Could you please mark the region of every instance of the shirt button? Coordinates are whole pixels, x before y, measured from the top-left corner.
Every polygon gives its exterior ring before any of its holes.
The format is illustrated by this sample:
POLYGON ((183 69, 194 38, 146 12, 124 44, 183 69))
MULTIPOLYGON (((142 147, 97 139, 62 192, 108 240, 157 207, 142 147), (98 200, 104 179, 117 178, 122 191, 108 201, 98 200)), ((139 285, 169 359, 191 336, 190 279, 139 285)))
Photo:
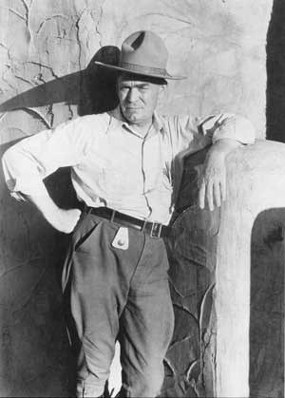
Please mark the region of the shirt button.
POLYGON ((119 239, 117 243, 119 247, 120 246, 123 246, 124 244, 124 240, 120 239, 119 239))

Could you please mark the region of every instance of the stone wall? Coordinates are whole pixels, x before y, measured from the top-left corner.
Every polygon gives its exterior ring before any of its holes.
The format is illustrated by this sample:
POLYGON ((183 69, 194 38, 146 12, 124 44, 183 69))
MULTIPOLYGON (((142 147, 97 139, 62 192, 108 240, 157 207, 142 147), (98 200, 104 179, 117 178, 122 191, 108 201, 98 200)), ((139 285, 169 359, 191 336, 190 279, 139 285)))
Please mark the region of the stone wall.
POLYGON ((255 145, 241 148, 228 157, 227 166, 228 182, 226 203, 212 212, 206 209, 201 210, 195 205, 198 189, 198 171, 207 151, 201 151, 187 158, 171 234, 167 242, 170 255, 170 283, 177 323, 173 339, 166 357, 167 369, 163 397, 267 397, 275 398, 284 396, 284 203, 285 181, 283 177, 285 168, 285 145, 277 142, 260 140, 255 145))
MULTIPOLYGON (((161 112, 202 115, 223 111, 240 113, 246 116, 256 125, 259 137, 265 137, 266 68, 265 44, 272 3, 268 0, 199 0, 74 0, 56 1, 34 0, 2 0, 0 7, 0 111, 1 153, 16 140, 82 114, 101 111, 110 108, 115 102, 109 93, 113 93, 113 78, 94 67, 93 58, 116 60, 118 47, 126 35, 138 29, 152 29, 164 39, 170 53, 169 72, 188 75, 188 80, 169 83, 169 96, 160 105, 161 112)), ((32 206, 16 202, 9 197, 1 173, 0 276, 0 396, 65 396, 71 393, 74 371, 65 335, 59 283, 60 261, 66 242, 63 236, 54 232, 41 218, 32 206)), ((60 204, 68 206, 71 202, 72 192, 67 188, 68 174, 64 169, 61 174, 47 180, 48 186, 60 204)))

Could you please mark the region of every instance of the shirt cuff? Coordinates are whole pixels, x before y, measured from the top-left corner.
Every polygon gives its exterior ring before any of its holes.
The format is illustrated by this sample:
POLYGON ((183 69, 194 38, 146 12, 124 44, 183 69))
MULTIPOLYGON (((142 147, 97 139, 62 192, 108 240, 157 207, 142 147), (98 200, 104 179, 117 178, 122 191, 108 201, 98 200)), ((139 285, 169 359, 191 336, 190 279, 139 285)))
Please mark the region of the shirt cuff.
POLYGON ((219 140, 224 139, 230 139, 235 140, 243 144, 253 144, 255 141, 255 130, 251 122, 247 119, 243 117, 239 116, 227 116, 219 121, 217 124, 212 137, 212 142, 214 143, 219 140))
POLYGON ((44 184, 42 180, 41 179, 32 177, 30 178, 24 177, 26 178, 19 178, 11 179, 7 180, 7 186, 9 190, 12 197, 19 201, 26 201, 26 196, 40 195, 42 191, 44 194, 44 184))
POLYGON ((227 113, 215 116, 211 116, 206 119, 201 125, 202 129, 204 135, 208 135, 212 140, 213 144, 214 143, 219 140, 224 139, 230 139, 235 140, 243 144, 251 144, 255 142, 255 130, 251 122, 246 118, 241 116, 237 116, 233 114, 225 114, 227 113))

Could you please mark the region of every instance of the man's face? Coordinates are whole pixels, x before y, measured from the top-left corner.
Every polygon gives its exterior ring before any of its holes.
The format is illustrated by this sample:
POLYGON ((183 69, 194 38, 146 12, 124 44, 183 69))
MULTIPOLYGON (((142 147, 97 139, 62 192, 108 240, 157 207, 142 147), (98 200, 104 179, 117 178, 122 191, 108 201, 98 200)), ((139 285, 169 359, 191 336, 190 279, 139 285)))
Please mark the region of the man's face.
POLYGON ((141 125, 151 122, 154 111, 157 105, 158 99, 164 88, 164 86, 151 82, 146 79, 141 80, 134 76, 122 75, 118 77, 118 96, 122 113, 125 118, 130 124, 141 125))

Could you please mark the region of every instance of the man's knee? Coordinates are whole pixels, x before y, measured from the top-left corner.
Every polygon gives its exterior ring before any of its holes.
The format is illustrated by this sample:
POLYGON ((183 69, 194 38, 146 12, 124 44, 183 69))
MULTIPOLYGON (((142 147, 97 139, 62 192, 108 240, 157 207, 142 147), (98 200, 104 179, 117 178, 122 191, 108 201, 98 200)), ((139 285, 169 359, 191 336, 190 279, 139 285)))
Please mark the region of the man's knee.
POLYGON ((156 397, 159 393, 163 383, 164 375, 164 370, 162 361, 154 362, 150 364, 147 364, 138 371, 133 372, 128 375, 127 382, 123 384, 123 393, 119 396, 126 397, 134 397, 138 398, 143 397, 150 397, 148 398, 156 397))
POLYGON ((79 380, 77 383, 76 396, 76 398, 92 398, 103 397, 105 385, 105 381, 103 381, 99 383, 89 383, 83 380, 79 380))

